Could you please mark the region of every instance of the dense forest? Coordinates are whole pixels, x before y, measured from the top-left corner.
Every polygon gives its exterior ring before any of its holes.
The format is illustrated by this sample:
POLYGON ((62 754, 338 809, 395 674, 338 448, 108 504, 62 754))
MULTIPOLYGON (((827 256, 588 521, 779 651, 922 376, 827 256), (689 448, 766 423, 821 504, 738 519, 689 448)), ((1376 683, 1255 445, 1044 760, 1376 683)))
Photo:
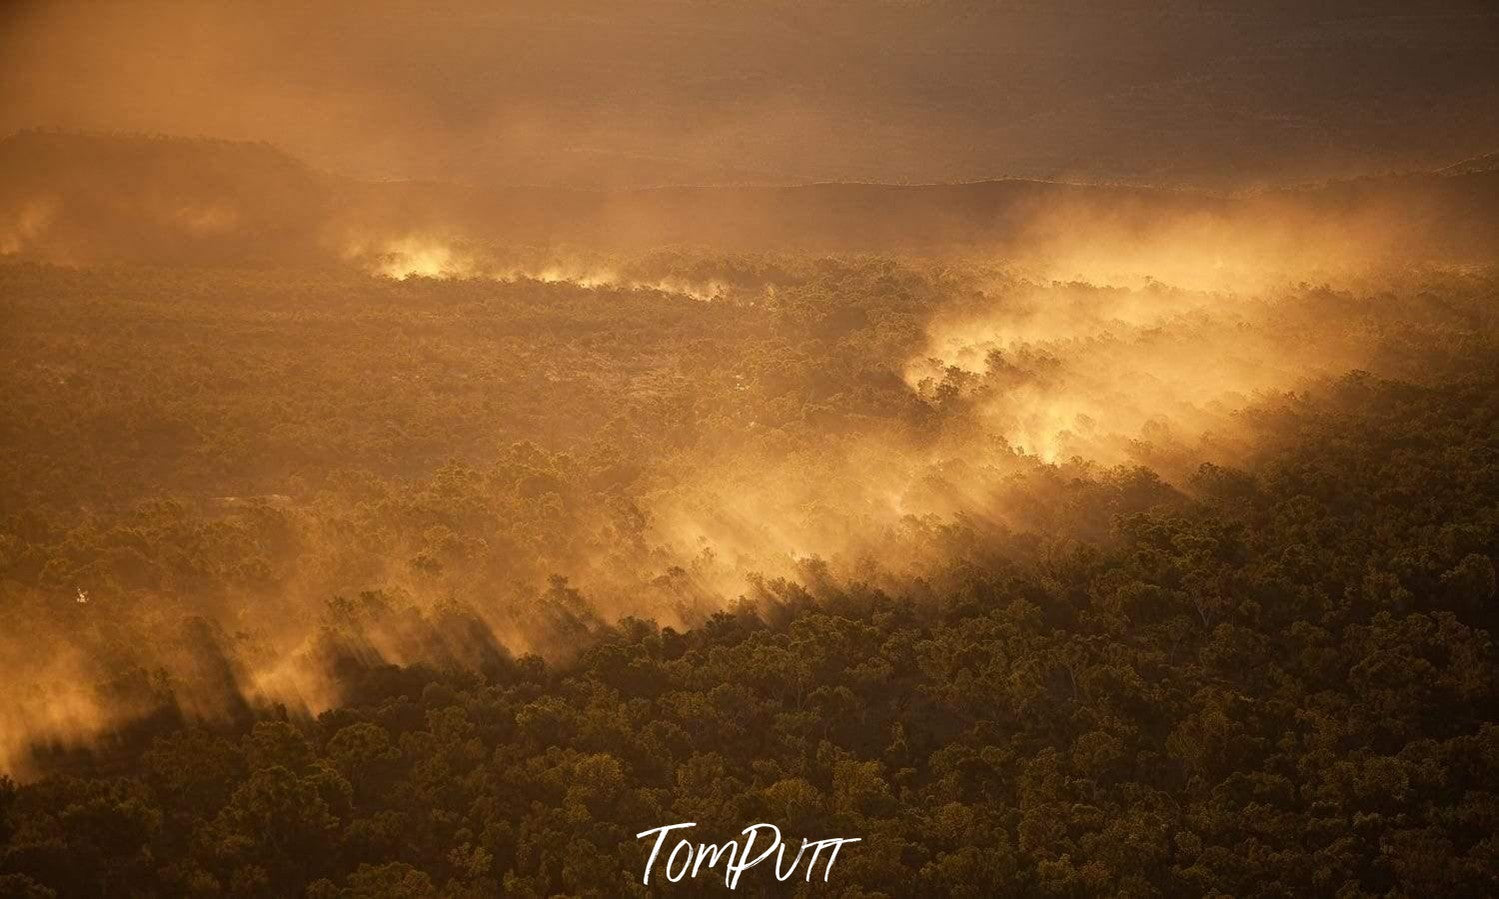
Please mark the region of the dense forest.
POLYGON ((672 896, 1471 899, 1499 896, 1499 65, 1499 7, 1490 0, 667 0, 275 2, 3 0, 0 4, 0 899, 600 899, 672 896))
POLYGON ((713 876, 644 886, 645 828, 692 820, 703 840, 726 841, 755 821, 775 822, 791 839, 851 836, 826 884, 748 870, 738 889, 753 895, 1493 895, 1499 882, 1499 687, 1491 635, 1499 621, 1499 355, 1493 271, 1414 268, 1335 285, 1286 282, 1249 296, 1168 285, 1045 281, 989 262, 850 254, 727 254, 685 249, 589 262, 614 276, 389 278, 348 268, 61 268, 19 261, 0 268, 5 379, 0 486, 0 721, 0 893, 11 895, 603 896, 717 892, 713 876), (1036 407, 1067 409, 1058 427, 1036 407))

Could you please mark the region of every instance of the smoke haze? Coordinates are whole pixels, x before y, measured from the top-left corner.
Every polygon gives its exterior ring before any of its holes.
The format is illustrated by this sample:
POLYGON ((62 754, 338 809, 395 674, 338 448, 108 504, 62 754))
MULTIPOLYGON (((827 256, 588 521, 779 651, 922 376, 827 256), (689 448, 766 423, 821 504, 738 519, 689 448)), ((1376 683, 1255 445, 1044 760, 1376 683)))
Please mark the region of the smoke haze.
POLYGON ((629 615, 690 629, 729 607, 773 608, 844 585, 930 599, 969 565, 1043 559, 1062 547, 1110 542, 1120 515, 1190 499, 1202 471, 1248 469, 1350 370, 1427 381, 1492 344, 1499 176, 1484 158, 1499 142, 1499 17, 1488 4, 1206 4, 690 3, 388 4, 338 10, 297 4, 10 4, 0 42, 0 153, 0 249, 7 302, 3 567, 7 606, 0 653, 0 770, 23 771, 156 715, 233 722, 271 705, 313 716, 346 700, 348 670, 413 664, 483 669, 531 652, 562 661, 629 615))
POLYGON ((1492 151, 1499 133, 1491 111, 1499 100, 1499 17, 1488 3, 1254 3, 805 2, 697 3, 657 0, 640 3, 383 3, 346 7, 291 3, 11 3, 0 14, 0 131, 34 127, 140 131, 272 142, 321 168, 364 177, 587 186, 857 180, 925 182, 1028 176, 1229 186, 1433 168, 1492 151))

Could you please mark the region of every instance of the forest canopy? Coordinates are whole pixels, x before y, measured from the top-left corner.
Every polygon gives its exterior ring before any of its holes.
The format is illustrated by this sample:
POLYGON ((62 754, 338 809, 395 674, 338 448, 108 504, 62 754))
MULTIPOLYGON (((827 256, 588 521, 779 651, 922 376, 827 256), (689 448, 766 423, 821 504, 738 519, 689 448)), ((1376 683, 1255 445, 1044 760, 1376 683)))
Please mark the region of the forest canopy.
POLYGON ((1 881, 9 892, 282 895, 618 895, 640 888, 638 830, 681 819, 722 841, 753 820, 775 820, 790 836, 858 835, 832 878, 842 895, 883 895, 897 882, 929 895, 1226 893, 1487 894, 1496 886, 1495 555, 1499 462, 1493 273, 1421 269, 1338 286, 1288 283, 1250 296, 1169 286, 1037 281, 1000 265, 858 255, 724 255, 685 250, 609 262, 638 281, 380 277, 349 269, 2 268, 7 323, 1 661, 7 678, 1 881), (669 289, 707 274, 721 286, 707 299, 669 289))
POLYGON ((364 3, 0 1, 0 898, 604 899, 657 896, 1022 897, 1499 897, 1499 9, 1489 0, 567 0, 376 0, 364 3))

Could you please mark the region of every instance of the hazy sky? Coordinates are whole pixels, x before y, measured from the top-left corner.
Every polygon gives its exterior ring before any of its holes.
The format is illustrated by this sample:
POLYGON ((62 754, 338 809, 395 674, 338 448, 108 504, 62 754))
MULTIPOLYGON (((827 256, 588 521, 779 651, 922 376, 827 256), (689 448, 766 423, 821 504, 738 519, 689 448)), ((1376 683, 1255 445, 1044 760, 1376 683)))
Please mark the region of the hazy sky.
POLYGON ((403 2, 370 4, 111 2, 9 3, 0 14, 0 130, 43 127, 148 131, 270 141, 326 169, 378 177, 438 177, 504 183, 839 179, 933 181, 1016 175, 1176 182, 1300 178, 1442 165, 1499 148, 1499 9, 1492 2, 958 2, 822 2, 818 0, 588 0, 550 3, 403 2))

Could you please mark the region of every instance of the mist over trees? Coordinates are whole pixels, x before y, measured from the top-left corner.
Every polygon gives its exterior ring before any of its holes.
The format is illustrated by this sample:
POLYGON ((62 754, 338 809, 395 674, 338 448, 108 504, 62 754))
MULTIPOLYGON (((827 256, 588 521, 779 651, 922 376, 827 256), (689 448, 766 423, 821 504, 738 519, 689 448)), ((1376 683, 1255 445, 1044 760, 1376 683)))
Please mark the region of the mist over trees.
POLYGON ((0 5, 0 897, 594 897, 720 894, 721 861, 683 876, 641 836, 686 823, 699 865, 752 826, 776 826, 787 845, 838 840, 838 863, 751 866, 736 887, 754 897, 1499 896, 1499 116, 1499 13, 1481 0, 1317 3, 827 0, 309 4, 19 2, 0 5))
MULTIPOLYGON (((791 837, 854 834, 829 888, 842 895, 1430 893, 1482 896, 1496 888, 1494 671, 1496 428, 1493 276, 1426 272, 1345 291, 1289 285, 1265 314, 1218 293, 1032 284, 990 269, 864 257, 708 256, 686 252, 641 262, 661 277, 713 271, 727 287, 709 302, 664 289, 521 280, 376 278, 345 270, 4 267, 8 367, 3 584, 7 691, 11 779, 0 793, 5 889, 18 895, 109 893, 236 895, 617 895, 639 889, 639 829, 681 819, 720 841, 754 820, 775 820, 791 837), (1009 424, 995 398, 1085 372, 1065 336, 1094 308, 1121 335, 1131 308, 1190 309, 1202 302, 1287 342, 1316 328, 1369 335, 1362 368, 1248 398, 1216 442, 1197 442, 1179 408, 1133 443, 1122 465, 1026 456, 968 435, 1009 424), (931 323, 994 308, 1014 311, 988 328, 1021 326, 1050 309, 1046 338, 911 386, 893 363, 933 351, 931 323), (832 434, 903 456, 924 444, 946 459, 903 487, 905 503, 955 511, 870 519, 857 492, 826 464, 832 434), (664 511, 729 501, 717 478, 758 491, 765 512, 701 520, 705 543, 673 534, 664 511), (806 478, 844 510, 774 504, 772 483, 806 478), (833 554, 780 558, 776 533, 821 539, 833 554)), ((1176 327, 1188 341, 1213 339, 1188 313, 1120 344, 1176 327)), ((751 870, 740 889, 777 893, 751 870)), ((1123 352, 1092 335, 1084 354, 1123 352)))
MULTIPOLYGON (((1159 279, 1171 282, 1184 256, 1195 264, 1221 257, 1246 259, 1232 274, 1251 281, 1264 272, 1326 277, 1386 264, 1397 270, 1412 259, 1483 264, 1499 244, 1499 170, 1480 159, 1442 171, 1387 174, 1232 195, 1157 187, 1100 186, 1016 179, 954 184, 705 185, 597 191, 553 187, 355 179, 322 171, 268 144, 140 134, 29 130, 0 138, 0 252, 67 265, 337 266, 351 262, 379 271, 382 253, 438 247, 458 260, 492 265, 415 272, 419 274, 497 274, 541 250, 554 253, 647 255, 675 247, 710 248, 722 255, 754 253, 881 253, 1059 263, 1047 277, 1098 276, 1098 259, 1075 257, 1089 245, 1159 279)), ((1243 290, 1244 282, 1226 280, 1219 286, 1243 290)))

